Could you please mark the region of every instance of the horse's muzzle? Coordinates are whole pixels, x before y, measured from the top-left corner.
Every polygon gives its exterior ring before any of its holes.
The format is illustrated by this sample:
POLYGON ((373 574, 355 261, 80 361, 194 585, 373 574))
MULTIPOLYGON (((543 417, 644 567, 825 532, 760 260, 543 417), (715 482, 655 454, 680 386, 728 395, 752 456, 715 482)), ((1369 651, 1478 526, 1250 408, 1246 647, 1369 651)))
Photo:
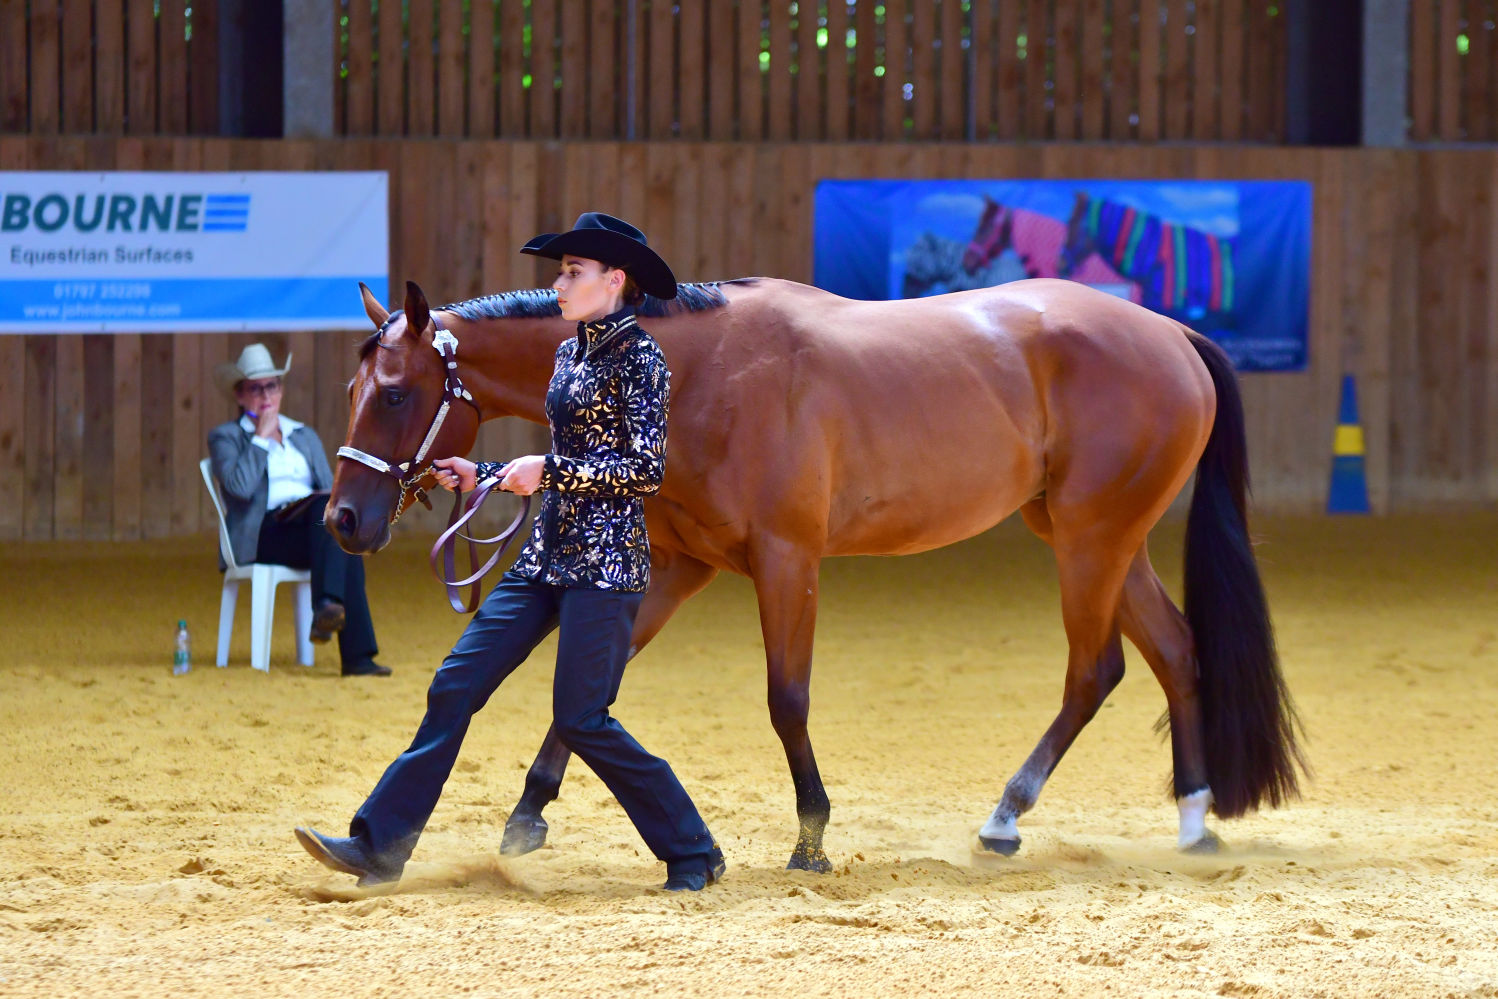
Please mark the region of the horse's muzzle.
POLYGON ((374 553, 383 548, 390 541, 389 518, 382 516, 376 517, 362 516, 356 505, 345 501, 330 505, 327 512, 326 523, 327 528, 343 550, 351 554, 361 555, 374 553))

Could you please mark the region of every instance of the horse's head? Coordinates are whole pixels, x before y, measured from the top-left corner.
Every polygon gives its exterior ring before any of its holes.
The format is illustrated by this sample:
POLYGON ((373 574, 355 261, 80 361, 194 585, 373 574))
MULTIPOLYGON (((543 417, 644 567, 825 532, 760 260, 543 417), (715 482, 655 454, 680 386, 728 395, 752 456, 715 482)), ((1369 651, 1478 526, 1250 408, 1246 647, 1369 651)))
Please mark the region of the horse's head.
POLYGON ((972 239, 963 252, 962 265, 967 274, 973 274, 998 256, 1010 242, 1012 227, 1011 212, 999 203, 985 195, 985 206, 972 239))
POLYGON ((432 481, 426 473, 431 459, 468 453, 476 438, 480 416, 470 397, 454 396, 447 386, 458 386, 455 368, 449 382, 448 357, 433 348, 438 332, 422 289, 408 281, 404 309, 389 313, 361 283, 365 309, 377 330, 361 347, 360 365, 349 387, 350 415, 345 444, 341 449, 326 513, 327 527, 345 550, 356 555, 376 551, 389 542, 390 526, 417 497, 415 488, 432 481))
POLYGON ((1066 239, 1061 251, 1058 262, 1058 272, 1061 277, 1068 277, 1095 251, 1095 241, 1092 233, 1087 229, 1087 218, 1089 207, 1089 195, 1083 191, 1076 191, 1073 211, 1068 223, 1066 239))

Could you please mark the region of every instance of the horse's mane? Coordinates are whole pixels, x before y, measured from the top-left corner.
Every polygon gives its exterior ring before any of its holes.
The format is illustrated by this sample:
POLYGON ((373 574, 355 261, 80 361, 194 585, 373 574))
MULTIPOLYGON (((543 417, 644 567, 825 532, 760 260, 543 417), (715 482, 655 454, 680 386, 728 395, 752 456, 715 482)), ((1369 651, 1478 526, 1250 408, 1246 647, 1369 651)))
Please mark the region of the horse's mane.
MULTIPOLYGON (((452 312, 469 321, 503 318, 541 318, 561 315, 554 291, 541 289, 497 293, 442 306, 437 311, 452 312)), ((651 318, 716 309, 727 305, 728 301, 720 286, 727 284, 747 284, 755 282, 752 277, 727 281, 680 284, 675 299, 664 300, 648 295, 637 308, 637 314, 646 318, 651 318)))
MULTIPOLYGON (((561 316, 555 292, 547 289, 533 289, 502 292, 444 305, 433 310, 453 313, 468 321, 508 318, 540 318, 561 316)), ((648 294, 637 308, 637 315, 652 318, 717 309, 728 305, 728 299, 721 290, 722 285, 748 285, 756 283, 757 278, 739 278, 734 280, 679 284, 676 298, 664 301, 648 294)), ((360 345, 359 356, 361 361, 378 345, 385 331, 403 312, 398 309, 391 313, 384 324, 360 345)))

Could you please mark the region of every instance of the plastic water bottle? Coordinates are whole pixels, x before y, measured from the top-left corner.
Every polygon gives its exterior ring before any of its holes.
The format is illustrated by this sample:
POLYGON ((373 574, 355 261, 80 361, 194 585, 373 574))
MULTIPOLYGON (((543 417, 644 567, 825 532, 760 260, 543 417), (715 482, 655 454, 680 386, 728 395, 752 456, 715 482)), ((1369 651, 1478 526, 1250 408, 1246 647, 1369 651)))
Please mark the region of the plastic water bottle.
POLYGON ((190 636, 185 620, 179 620, 177 626, 173 659, 173 675, 184 675, 190 671, 190 636))

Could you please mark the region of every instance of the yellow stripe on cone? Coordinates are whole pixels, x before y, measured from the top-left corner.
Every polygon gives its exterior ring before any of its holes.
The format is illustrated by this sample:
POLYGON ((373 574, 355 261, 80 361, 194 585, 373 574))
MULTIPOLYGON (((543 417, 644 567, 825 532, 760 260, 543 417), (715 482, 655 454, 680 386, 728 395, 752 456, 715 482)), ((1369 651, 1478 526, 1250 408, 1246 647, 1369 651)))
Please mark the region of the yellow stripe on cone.
POLYGON ((1358 425, 1341 424, 1336 427, 1334 442, 1334 456, 1365 456, 1365 447, 1363 429, 1358 425))

